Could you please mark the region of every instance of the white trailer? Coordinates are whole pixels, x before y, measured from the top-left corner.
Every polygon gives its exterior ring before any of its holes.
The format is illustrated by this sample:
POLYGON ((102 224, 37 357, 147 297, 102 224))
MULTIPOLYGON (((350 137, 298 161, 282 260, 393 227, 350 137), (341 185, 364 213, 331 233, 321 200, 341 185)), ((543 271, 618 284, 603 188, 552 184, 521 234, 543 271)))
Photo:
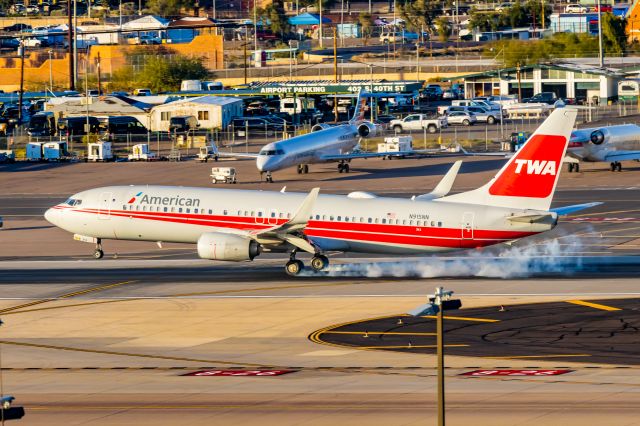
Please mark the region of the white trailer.
POLYGON ((201 162, 207 162, 210 157, 216 161, 218 161, 218 153, 217 146, 213 145, 208 145, 206 146, 202 146, 199 148, 198 159, 201 162))
POLYGON ((236 176, 236 169, 231 167, 215 167, 211 169, 211 173, 210 177, 212 178, 212 184, 221 183, 233 183, 233 184, 237 183, 236 176))
POLYGON ((43 152, 43 148, 44 142, 31 142, 26 145, 26 161, 42 161, 44 158, 43 152))
POLYGON ((89 143, 87 147, 87 161, 97 162, 100 161, 110 161, 114 159, 112 151, 112 146, 111 142, 102 141, 97 143, 89 143))
POLYGON ((61 161, 69 159, 68 147, 67 142, 47 142, 43 144, 42 150, 43 152, 43 159, 46 161, 61 161))
POLYGON ((148 144, 137 144, 133 146, 132 154, 128 154, 128 161, 149 161, 154 160, 157 158, 155 153, 151 152, 148 144))
POLYGON ((378 153, 387 153, 408 152, 413 150, 412 145, 412 136, 396 136, 394 137, 385 137, 383 143, 378 143, 378 153))

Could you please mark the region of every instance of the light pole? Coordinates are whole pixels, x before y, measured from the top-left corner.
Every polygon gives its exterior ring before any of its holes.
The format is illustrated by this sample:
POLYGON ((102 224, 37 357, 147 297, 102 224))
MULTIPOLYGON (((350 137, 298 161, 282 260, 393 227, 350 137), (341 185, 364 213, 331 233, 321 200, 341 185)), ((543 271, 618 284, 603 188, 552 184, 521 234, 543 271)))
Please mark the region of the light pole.
POLYGON ((320 48, 323 48, 323 15, 322 0, 319 0, 319 44, 320 48))
POLYGON ((258 50, 258 46, 257 25, 257 0, 253 0, 253 8, 254 20, 253 18, 254 24, 254 52, 258 50))
POLYGON ((599 66, 600 68, 604 68, 604 56, 603 45, 602 30, 602 26, 601 19, 602 21, 601 4, 601 0, 597 0, 598 16, 598 34, 599 56, 599 66))
POLYGON ((52 58, 53 50, 51 49, 48 50, 49 62, 49 90, 52 95, 53 93, 53 85, 52 66, 52 58))
POLYGON ((340 31, 340 35, 341 47, 344 47, 344 19, 343 21, 344 15, 344 0, 341 0, 341 4, 340 23, 341 27, 340 31))

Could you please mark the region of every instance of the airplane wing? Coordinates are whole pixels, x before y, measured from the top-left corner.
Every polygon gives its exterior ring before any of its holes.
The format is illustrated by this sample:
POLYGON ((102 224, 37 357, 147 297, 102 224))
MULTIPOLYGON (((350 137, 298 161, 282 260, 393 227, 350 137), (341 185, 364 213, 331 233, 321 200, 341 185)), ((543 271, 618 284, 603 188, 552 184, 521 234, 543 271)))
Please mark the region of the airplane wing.
POLYGON ((277 225, 270 228, 257 230, 249 232, 236 229, 223 229, 216 232, 220 232, 244 236, 250 238, 263 245, 281 245, 284 241, 302 250, 312 254, 316 254, 316 249, 306 238, 302 232, 307 225, 320 190, 321 189, 317 187, 312 189, 303 201, 297 211, 290 220, 280 225, 277 225))
POLYGON ((513 222, 530 223, 536 223, 543 222, 550 219, 554 220, 558 216, 562 216, 603 204, 602 202, 590 202, 592 203, 587 203, 556 208, 551 209, 547 212, 534 211, 510 216, 506 219, 513 222))
POLYGON ((510 158, 512 157, 514 153, 510 152, 472 152, 467 151, 461 146, 460 145, 460 149, 465 156, 482 156, 495 157, 510 158))
MULTIPOLYGON (((336 161, 356 159, 369 158, 394 157, 406 157, 420 155, 431 155, 452 153, 448 148, 442 147, 444 148, 424 149, 403 151, 391 152, 365 152, 357 151, 346 154, 330 154, 322 156, 320 160, 327 161, 336 161)), ((456 152, 452 155, 458 155, 456 152)))
POLYGON ((640 160, 640 151, 627 151, 615 150, 617 151, 612 151, 606 154, 605 161, 617 161, 636 160, 640 160))
POLYGON ((254 159, 258 158, 259 154, 257 153, 245 153, 225 152, 217 151, 216 155, 219 157, 223 157, 244 158, 249 158, 254 159))

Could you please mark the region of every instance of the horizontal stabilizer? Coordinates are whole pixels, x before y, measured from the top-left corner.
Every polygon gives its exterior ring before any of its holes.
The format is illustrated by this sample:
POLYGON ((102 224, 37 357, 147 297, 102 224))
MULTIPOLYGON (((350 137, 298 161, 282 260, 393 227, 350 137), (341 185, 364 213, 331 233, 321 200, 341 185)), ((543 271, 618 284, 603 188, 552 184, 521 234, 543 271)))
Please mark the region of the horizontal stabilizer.
POLYGON ((539 223, 549 221, 555 222, 557 219, 557 215, 552 213, 545 214, 537 213, 533 213, 529 214, 524 214, 507 217, 508 220, 512 222, 527 223, 539 223))
POLYGON ((602 202, 590 202, 592 203, 587 203, 557 208, 551 209, 548 211, 558 214, 559 216, 566 215, 603 204, 602 202))
POLYGON ((462 160, 457 160, 451 167, 445 175, 432 192, 415 197, 415 200, 422 201, 431 200, 439 198, 447 195, 450 191, 456 178, 460 168, 462 164, 462 160))

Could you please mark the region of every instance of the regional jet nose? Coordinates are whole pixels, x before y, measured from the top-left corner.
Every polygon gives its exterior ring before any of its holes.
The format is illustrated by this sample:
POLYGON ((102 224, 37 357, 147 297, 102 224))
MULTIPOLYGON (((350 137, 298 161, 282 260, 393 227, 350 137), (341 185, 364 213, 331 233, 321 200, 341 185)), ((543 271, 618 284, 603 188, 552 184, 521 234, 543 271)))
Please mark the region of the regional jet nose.
POLYGON ((270 159, 269 157, 260 155, 262 156, 257 156, 256 163, 257 167, 259 171, 263 172, 265 171, 269 171, 270 159))

